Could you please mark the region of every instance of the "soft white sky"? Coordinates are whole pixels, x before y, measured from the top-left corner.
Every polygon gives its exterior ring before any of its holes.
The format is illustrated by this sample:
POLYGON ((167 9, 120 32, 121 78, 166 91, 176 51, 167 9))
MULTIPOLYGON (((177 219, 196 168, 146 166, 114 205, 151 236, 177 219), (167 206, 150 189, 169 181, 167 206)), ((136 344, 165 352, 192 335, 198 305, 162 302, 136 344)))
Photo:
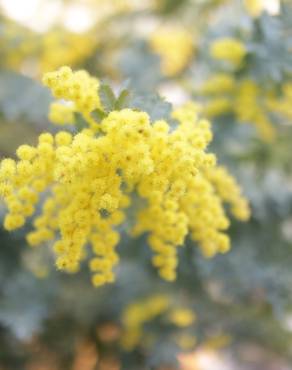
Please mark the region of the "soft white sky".
MULTIPOLYGON (((69 30, 77 32, 83 32, 89 29, 94 22, 99 13, 103 13, 107 9, 101 9, 101 4, 99 3, 98 8, 99 12, 93 12, 90 6, 86 5, 86 1, 72 1, 68 4, 65 5, 61 0, 0 0, 0 5, 6 15, 18 22, 31 28, 36 31, 44 32, 51 26, 61 17, 61 21, 69 30)), ((267 11, 273 14, 277 13, 279 10, 279 0, 262 0, 267 11)), ((103 6, 110 6, 111 0, 103 2, 103 6)), ((134 4, 137 4, 137 0, 132 0, 134 4)), ((140 0, 142 3, 146 0, 140 0)), ((95 10, 98 9, 96 5, 95 10)))
POLYGON ((85 3, 77 2, 64 6, 62 0, 0 0, 0 4, 5 14, 22 24, 41 32, 46 31, 51 26, 61 17, 62 22, 69 30, 77 32, 83 32, 90 28, 94 20, 91 10, 85 3))

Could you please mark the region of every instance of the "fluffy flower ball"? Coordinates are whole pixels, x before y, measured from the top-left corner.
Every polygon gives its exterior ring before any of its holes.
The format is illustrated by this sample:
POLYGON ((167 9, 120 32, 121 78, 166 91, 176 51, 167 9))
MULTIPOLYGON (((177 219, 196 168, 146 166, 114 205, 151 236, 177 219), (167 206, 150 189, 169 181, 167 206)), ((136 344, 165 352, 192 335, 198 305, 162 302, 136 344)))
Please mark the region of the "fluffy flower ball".
POLYGON ((235 39, 226 37, 227 38, 221 38, 215 41, 211 44, 210 51, 211 56, 216 59, 226 61, 230 63, 235 66, 239 66, 241 63, 247 52, 245 45, 241 42, 235 39))

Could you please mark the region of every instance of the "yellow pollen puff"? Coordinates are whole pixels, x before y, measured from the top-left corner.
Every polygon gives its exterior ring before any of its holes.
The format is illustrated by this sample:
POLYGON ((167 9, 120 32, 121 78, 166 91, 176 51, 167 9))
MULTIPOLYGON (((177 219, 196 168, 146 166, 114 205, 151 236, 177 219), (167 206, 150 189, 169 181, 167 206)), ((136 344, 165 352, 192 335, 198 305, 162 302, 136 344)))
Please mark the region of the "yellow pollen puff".
POLYGON ((72 135, 69 133, 65 131, 60 131, 62 132, 57 133, 55 137, 55 139, 57 146, 63 146, 70 145, 72 141, 72 135))
POLYGON ((196 318, 196 315, 190 309, 182 308, 175 308, 170 314, 168 320, 169 318, 169 321, 177 326, 182 327, 186 327, 192 325, 196 318))
POLYGON ((17 153, 18 158, 22 160, 29 160, 33 159, 36 154, 36 149, 28 145, 21 145, 17 150, 16 155, 17 153))
POLYGON ((10 159, 6 159, 2 160, 0 168, 0 181, 1 179, 5 180, 7 178, 12 178, 16 171, 16 164, 14 160, 10 159))
POLYGON ((18 214, 7 214, 4 220, 4 228, 9 231, 19 228, 23 226, 25 222, 25 218, 22 215, 18 214))
POLYGON ((186 30, 181 28, 175 28, 171 28, 159 29, 151 35, 150 42, 150 46, 154 52, 158 54, 161 58, 161 68, 163 73, 168 76, 173 76, 179 73, 187 66, 191 59, 194 53, 194 44, 192 34, 186 30))
POLYGON ((244 58, 247 52, 245 45, 240 41, 236 39, 227 37, 225 38, 221 38, 216 40, 211 44, 210 51, 211 56, 216 59, 225 61, 229 62, 236 67, 240 65, 244 58))
POLYGON ((216 94, 220 94, 233 91, 233 89, 236 87, 234 77, 228 74, 220 73, 222 74, 215 74, 208 79, 200 86, 199 90, 201 94, 206 95, 216 94))
POLYGON ((56 102, 52 103, 51 102, 49 114, 49 119, 52 123, 61 125, 72 124, 74 123, 74 106, 69 104, 63 104, 56 102))
POLYGON ((244 0, 244 5, 249 14, 253 16, 253 17, 257 17, 262 13, 264 9, 265 1, 263 0, 244 0))
POLYGON ((52 135, 49 133, 44 133, 39 136, 39 143, 41 144, 43 143, 52 144, 54 143, 54 139, 52 135))

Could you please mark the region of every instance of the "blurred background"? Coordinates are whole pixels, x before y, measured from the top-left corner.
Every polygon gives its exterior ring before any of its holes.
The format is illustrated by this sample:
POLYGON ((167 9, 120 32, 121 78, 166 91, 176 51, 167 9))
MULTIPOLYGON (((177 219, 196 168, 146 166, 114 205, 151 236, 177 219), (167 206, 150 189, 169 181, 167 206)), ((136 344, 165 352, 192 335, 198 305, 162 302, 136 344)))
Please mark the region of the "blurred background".
MULTIPOLYGON (((180 261, 177 281, 171 284, 160 280, 152 266, 145 238, 130 239, 125 230, 119 251, 123 258, 117 270, 117 283, 97 289, 92 287, 86 265, 78 274, 70 275, 55 271, 52 252, 49 245, 33 250, 26 246, 24 230, 11 234, 0 228, 0 370, 7 370, 149 370, 288 370, 292 369, 292 110, 292 2, 287 0, 63 0, 0 0, 0 157, 14 156, 16 147, 23 143, 34 144, 39 133, 54 130, 47 118, 52 95, 40 82, 43 73, 67 64, 74 69, 84 69, 115 87, 127 86, 139 96, 141 108, 156 118, 164 117, 170 109, 164 98, 175 106, 192 99, 201 104, 202 114, 212 122, 214 138, 211 148, 237 179, 251 203, 252 217, 248 223, 240 224, 233 220, 230 232, 233 247, 228 254, 206 260, 190 240, 180 251, 180 261)), ((0 219, 4 216, 5 208, 0 204, 0 219)))

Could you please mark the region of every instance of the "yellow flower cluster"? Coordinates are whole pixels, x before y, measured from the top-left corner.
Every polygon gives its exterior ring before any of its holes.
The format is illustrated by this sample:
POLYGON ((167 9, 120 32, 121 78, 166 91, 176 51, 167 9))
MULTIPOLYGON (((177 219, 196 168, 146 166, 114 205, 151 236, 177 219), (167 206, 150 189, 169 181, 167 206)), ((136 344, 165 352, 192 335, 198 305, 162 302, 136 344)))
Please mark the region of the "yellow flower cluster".
POLYGON ((219 73, 213 75, 201 86, 200 93, 204 95, 210 95, 224 93, 228 93, 233 91, 235 87, 235 81, 232 75, 231 75, 224 73, 219 73))
POLYGON ((204 115, 209 118, 215 117, 232 111, 232 100, 228 98, 223 96, 221 97, 214 97, 211 99, 204 105, 203 110, 204 115))
POLYGON ((150 38, 150 46, 154 52, 158 54, 161 58, 161 68, 164 75, 169 76, 174 76, 181 72, 189 63, 194 53, 194 44, 192 36, 189 32, 183 29, 173 28, 170 29, 166 28, 164 29, 160 29, 153 33, 150 38))
POLYGON ((240 196, 241 192, 240 188, 232 176, 228 172, 225 167, 216 167, 206 170, 206 176, 207 178, 212 184, 221 198, 230 205, 232 214, 240 220, 246 220, 249 216, 249 206, 246 200, 240 196))
POLYGON ((203 112, 206 117, 212 117, 217 116, 223 114, 232 110, 232 102, 229 94, 234 92, 235 86, 235 82, 234 78, 230 75, 225 73, 218 73, 211 76, 203 83, 200 85, 198 93, 205 97, 209 97, 207 102, 203 108, 203 112))
POLYGON ((8 68, 17 70, 24 68, 30 74, 37 72, 40 74, 58 68, 64 64, 76 65, 91 55, 94 49, 98 47, 98 41, 94 32, 81 33, 81 34, 70 32, 64 29, 53 29, 44 34, 39 34, 8 20, 4 20, 3 32, 0 43, 2 63, 8 68), (33 70, 30 68, 33 64, 33 70))
POLYGON ((187 308, 174 308, 170 313, 169 318, 168 316, 169 321, 179 327, 185 327, 189 326, 195 322, 196 316, 193 311, 187 308))
POLYGON ((90 76, 87 72, 82 70, 74 72, 68 67, 62 67, 55 72, 46 73, 43 78, 43 83, 51 89, 54 97, 67 101, 69 104, 65 105, 61 103, 52 103, 50 110, 50 117, 54 123, 64 124, 65 123, 74 123, 74 111, 80 112, 89 124, 92 130, 98 129, 98 124, 90 114, 94 110, 102 107, 98 93, 99 83, 98 79, 90 76))
POLYGON ((249 215, 247 202, 241 195, 238 185, 226 171, 216 165, 216 156, 205 151, 212 137, 209 121, 197 117, 197 105, 190 103, 173 112, 173 118, 177 120, 177 125, 171 129, 168 123, 162 120, 151 122, 147 113, 129 109, 110 112, 99 124, 98 134, 89 113, 100 105, 98 93, 98 81, 82 71, 73 73, 67 66, 58 71, 45 75, 44 82, 52 89, 54 96, 70 101, 78 112, 82 112, 90 127, 73 136, 63 130, 54 136, 48 133, 41 134, 37 147, 22 145, 17 150, 18 161, 3 159, 0 169, 0 194, 4 199, 9 212, 4 221, 5 229, 11 230, 21 227, 27 218, 33 215, 41 192, 45 197, 41 213, 33 220, 35 230, 27 235, 28 243, 33 246, 58 238, 53 247, 56 254, 58 268, 75 272, 86 255, 86 245, 90 243, 94 256, 90 261, 90 267, 93 272, 93 285, 98 286, 114 280, 113 268, 119 259, 116 249, 120 236, 116 229, 125 219, 124 209, 131 204, 131 194, 138 194, 145 204, 138 209, 132 232, 134 236, 147 233, 149 245, 154 252, 153 263, 157 268, 161 277, 170 281, 175 280, 177 263, 177 247, 183 245, 188 234, 200 247, 205 256, 210 257, 219 252, 224 253, 229 250, 229 238, 224 232, 230 224, 225 212, 223 202, 230 203, 232 211, 237 218, 245 221, 249 215))
POLYGON ((21 66, 23 62, 29 58, 30 56, 35 55, 38 49, 34 33, 18 24, 6 19, 1 19, 1 36, 0 40, 1 54, 1 65, 3 65, 7 68, 14 70, 18 70, 21 66))
MULTIPOLYGON (((139 300, 128 305, 122 315, 123 335, 122 333, 121 343, 124 349, 129 350, 133 349, 141 340, 145 341, 145 336, 143 332, 144 325, 156 319, 161 315, 163 315, 163 322, 174 325, 178 328, 184 329, 194 324, 196 317, 195 313, 189 308, 176 305, 170 296, 162 295, 154 295, 149 297, 139 300)), ((181 347, 190 347, 190 345, 194 346, 195 342, 195 337, 191 336, 186 333, 181 333, 173 338, 179 343, 181 347)))
POLYGON ((285 123, 287 124, 291 124, 292 118, 292 83, 286 83, 282 86, 282 90, 280 96, 281 97, 273 96, 269 96, 267 99, 267 106, 271 112, 275 113, 280 116, 284 117, 285 123))
POLYGON ((251 122, 255 124, 260 135, 263 139, 270 142, 274 140, 276 133, 272 123, 269 118, 267 111, 267 108, 265 98, 262 94, 262 92, 258 85, 252 80, 243 80, 239 86, 235 100, 235 112, 238 118, 242 122, 251 122))
POLYGON ((244 5, 249 14, 254 17, 259 17, 262 12, 264 8, 264 0, 244 0, 244 5))
POLYGON ((129 350, 133 349, 139 342, 143 334, 143 327, 147 322, 151 321, 160 315, 167 311, 171 303, 171 301, 169 297, 165 295, 155 295, 150 297, 149 297, 130 304, 127 306, 122 315, 122 323, 124 330, 121 340, 121 344, 125 350, 129 350))
POLYGON ((199 92, 202 96, 207 97, 207 101, 203 109, 203 113, 208 117, 213 117, 232 112, 236 115, 236 119, 240 122, 254 124, 263 140, 268 141, 272 141, 275 137, 275 130, 272 123, 269 118, 269 111, 272 111, 271 106, 276 110, 287 111, 286 108, 290 105, 285 103, 278 103, 277 99, 273 100, 269 98, 270 104, 270 110, 269 108, 268 97, 253 80, 246 79, 236 82, 234 78, 228 74, 220 73, 212 76, 203 83, 199 88, 199 92))
POLYGON ((82 34, 75 33, 60 29, 53 29, 37 41, 41 44, 41 53, 39 61, 40 65, 40 70, 42 73, 56 69, 65 64, 76 65, 90 56, 98 45, 94 32, 80 33, 82 34))
POLYGON ((215 59, 221 60, 229 62, 236 67, 240 66, 247 52, 244 44, 240 41, 236 39, 227 37, 225 38, 221 38, 216 40, 211 44, 210 48, 210 52, 211 56, 215 59))

